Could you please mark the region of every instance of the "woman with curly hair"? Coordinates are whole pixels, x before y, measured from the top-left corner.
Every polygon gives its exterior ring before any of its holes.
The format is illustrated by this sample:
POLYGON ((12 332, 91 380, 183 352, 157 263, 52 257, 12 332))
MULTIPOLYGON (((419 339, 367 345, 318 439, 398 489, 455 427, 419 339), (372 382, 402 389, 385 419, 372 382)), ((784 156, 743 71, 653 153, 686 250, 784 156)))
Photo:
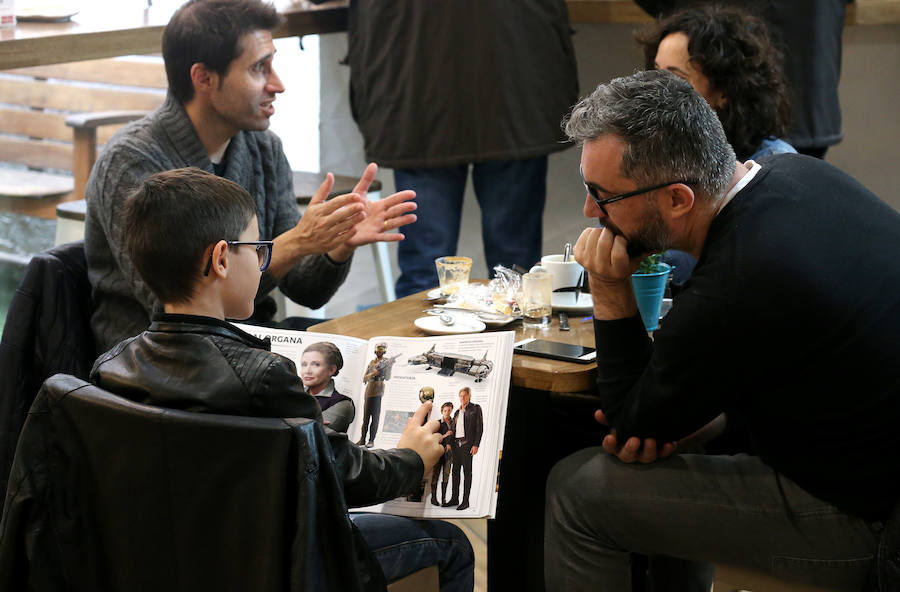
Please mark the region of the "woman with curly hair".
POLYGON ((728 139, 740 160, 754 159, 771 154, 797 151, 778 137, 786 133, 790 116, 789 94, 781 66, 783 56, 772 46, 766 23, 739 8, 706 4, 677 11, 637 32, 636 39, 643 48, 648 69, 665 69, 686 80, 703 96, 718 115, 728 139))

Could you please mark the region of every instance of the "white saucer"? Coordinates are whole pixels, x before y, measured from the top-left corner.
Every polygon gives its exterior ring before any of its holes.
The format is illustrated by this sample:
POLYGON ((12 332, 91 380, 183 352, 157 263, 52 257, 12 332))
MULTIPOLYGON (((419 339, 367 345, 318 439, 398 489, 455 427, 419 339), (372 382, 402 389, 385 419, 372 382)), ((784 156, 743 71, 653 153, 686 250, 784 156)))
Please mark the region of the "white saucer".
POLYGON ((428 299, 439 299, 443 298, 443 296, 440 288, 438 287, 428 291, 426 295, 428 299))
POLYGON ((460 314, 458 315, 452 315, 455 322, 451 325, 445 325, 438 316, 426 316, 415 319, 414 323, 418 328, 432 335, 446 335, 483 332, 486 328, 485 324, 473 316, 468 314, 460 314))
MULTIPOLYGON (((507 315, 502 315, 501 313, 483 312, 475 310, 468 310, 456 308, 451 308, 444 304, 437 304, 432 307, 436 310, 448 309, 446 311, 455 314, 462 314, 471 316, 483 322, 488 327, 496 328, 504 326, 522 317, 507 315)), ((436 313, 429 312, 428 314, 435 315, 436 313)))
POLYGON ((494 328, 505 326, 520 317, 508 316, 500 318, 496 319, 489 318, 483 317, 477 319, 482 322, 487 326, 494 328))
POLYGON ((553 293, 551 297, 551 303, 553 311, 560 311, 578 313, 590 313, 593 309, 593 303, 591 295, 587 293, 578 293, 577 301, 572 292, 562 292, 560 293, 553 293))

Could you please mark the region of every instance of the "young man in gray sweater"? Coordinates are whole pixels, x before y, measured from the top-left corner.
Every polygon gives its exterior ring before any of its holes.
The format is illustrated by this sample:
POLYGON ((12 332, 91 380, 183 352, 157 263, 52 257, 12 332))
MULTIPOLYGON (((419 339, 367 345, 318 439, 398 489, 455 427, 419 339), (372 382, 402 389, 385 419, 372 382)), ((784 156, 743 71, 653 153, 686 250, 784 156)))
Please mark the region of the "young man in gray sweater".
POLYGON ((403 234, 388 232, 415 220, 414 192, 400 192, 377 202, 367 202, 365 194, 378 169, 373 163, 367 167, 353 193, 325 201, 334 181, 329 174, 301 218, 293 193, 292 174, 278 137, 267 129, 277 94, 285 90, 273 67, 274 48, 271 31, 282 22, 274 8, 257 0, 190 0, 175 13, 163 33, 162 48, 169 85, 167 100, 159 109, 122 129, 110 140, 93 169, 86 190, 87 209, 85 244, 95 307, 91 321, 99 353, 145 329, 159 303, 136 272, 123 247, 122 212, 127 198, 149 174, 191 165, 232 180, 248 191, 256 202, 260 236, 277 244, 269 271, 263 275, 256 298, 253 320, 268 322, 274 314, 274 302, 267 294, 277 286, 291 299, 314 309, 326 303, 345 279, 354 248, 376 241, 403 239, 403 234))

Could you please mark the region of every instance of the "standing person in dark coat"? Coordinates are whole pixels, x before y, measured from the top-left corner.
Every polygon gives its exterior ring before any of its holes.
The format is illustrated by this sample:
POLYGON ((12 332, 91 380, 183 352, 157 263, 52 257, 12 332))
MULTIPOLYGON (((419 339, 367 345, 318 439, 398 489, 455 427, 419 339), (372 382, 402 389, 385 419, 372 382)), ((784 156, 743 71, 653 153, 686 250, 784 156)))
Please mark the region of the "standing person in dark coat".
POLYGON ((352 110, 365 141, 366 156, 395 169, 395 186, 417 191, 418 222, 405 228, 398 254, 401 275, 397 283, 397 296, 403 296, 437 285, 434 258, 456 254, 464 192, 471 164, 473 185, 481 209, 483 242, 489 273, 496 264, 531 266, 541 257, 542 217, 546 194, 547 155, 567 147, 558 123, 578 94, 577 73, 565 0, 459 0, 451 2, 430 0, 351 0, 348 26, 352 110), (510 232, 509 221, 516 220, 516 232, 510 232))
MULTIPOLYGON (((770 27, 775 44, 785 54, 785 73, 792 92, 793 122, 786 139, 800 153, 823 158, 828 148, 842 141, 841 116, 838 89, 841 69, 842 49, 842 37, 848 0, 728 0, 730 4, 741 6, 766 20, 770 27)), ((710 2, 709 0, 635 0, 636 4, 656 18, 688 5, 710 2)))
POLYGON ((452 496, 450 501, 441 505, 448 507, 459 504, 456 510, 463 510, 469 508, 469 500, 472 483, 472 465, 473 457, 477 454, 483 432, 483 419, 481 407, 471 402, 471 391, 469 387, 464 387, 459 391, 460 407, 453 415, 454 424, 456 429, 455 437, 455 446, 453 452, 452 483, 452 496), (459 503, 459 483, 461 469, 465 474, 462 503, 459 503))

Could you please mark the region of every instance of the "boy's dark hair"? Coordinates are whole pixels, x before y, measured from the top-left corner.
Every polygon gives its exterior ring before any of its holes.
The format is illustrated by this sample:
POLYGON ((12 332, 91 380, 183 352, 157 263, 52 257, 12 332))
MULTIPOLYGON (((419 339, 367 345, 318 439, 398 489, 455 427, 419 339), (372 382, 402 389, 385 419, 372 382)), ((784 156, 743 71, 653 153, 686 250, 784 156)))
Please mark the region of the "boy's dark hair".
POLYGON ((316 352, 320 353, 324 356, 326 364, 336 367, 336 372, 332 375, 336 377, 343 365, 343 359, 340 350, 332 343, 323 341, 314 343, 308 346, 303 353, 310 352, 316 352))
POLYGON ((452 409, 454 406, 452 402, 445 402, 445 403, 441 405, 441 412, 445 407, 449 407, 452 409))
POLYGON ((196 283, 209 256, 209 247, 220 240, 237 240, 256 215, 256 206, 250 194, 236 183, 196 168, 185 168, 157 173, 147 178, 142 184, 126 201, 124 214, 125 222, 124 231, 126 252, 143 280, 162 303, 186 302, 193 295, 196 283))
POLYGON ((176 11, 165 28, 162 39, 162 50, 170 93, 183 104, 191 100, 195 94, 189 70, 196 63, 202 63, 210 70, 224 78, 232 61, 242 53, 241 38, 248 33, 263 30, 272 31, 284 21, 272 5, 256 0, 190 0, 176 11))
POLYGON ((674 33, 682 32, 689 38, 688 49, 690 59, 704 74, 713 88, 720 90, 728 101, 716 111, 729 141, 741 161, 757 151, 763 138, 784 136, 790 122, 791 111, 789 89, 782 69, 783 55, 773 45, 766 22, 739 7, 715 4, 704 4, 682 9, 636 32, 636 40, 644 49, 646 69, 653 69, 658 48, 663 38, 674 33))

